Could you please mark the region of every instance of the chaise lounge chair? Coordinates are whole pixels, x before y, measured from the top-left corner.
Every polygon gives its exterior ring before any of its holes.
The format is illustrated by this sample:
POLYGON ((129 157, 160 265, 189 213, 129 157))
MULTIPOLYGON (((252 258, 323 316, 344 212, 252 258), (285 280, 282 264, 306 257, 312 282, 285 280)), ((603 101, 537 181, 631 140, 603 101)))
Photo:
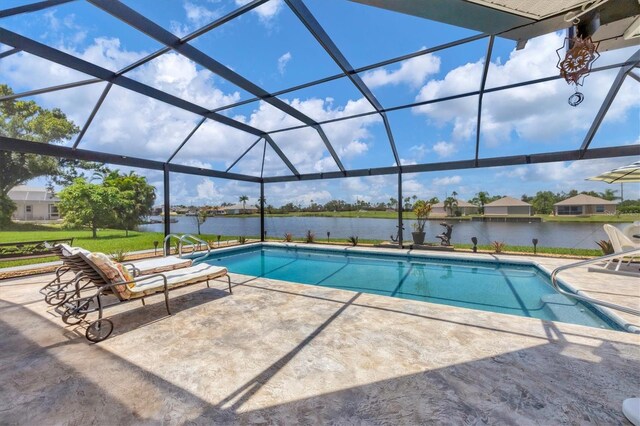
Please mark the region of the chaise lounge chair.
POLYGON ((83 276, 87 279, 96 287, 97 291, 89 296, 82 296, 78 291, 57 308, 64 322, 68 324, 76 324, 82 321, 89 313, 98 312, 98 319, 90 323, 86 333, 86 338, 93 342, 98 342, 108 338, 114 328, 111 320, 103 317, 103 310, 108 307, 136 300, 141 300, 144 306, 144 298, 159 293, 164 293, 166 311, 171 316, 168 291, 188 285, 203 282, 209 287, 209 280, 227 276, 229 292, 232 295, 231 281, 226 268, 203 264, 188 267, 144 276, 131 276, 123 265, 114 262, 102 253, 92 253, 88 255, 78 253, 71 256, 68 260, 81 270, 83 276))
MULTIPOLYGON (((56 269, 56 275, 53 280, 43 287, 39 292, 45 296, 45 300, 48 304, 57 305, 63 302, 69 294, 67 288, 72 287, 77 281, 82 279, 82 275, 79 275, 80 271, 74 262, 70 262, 68 259, 75 254, 80 253, 88 255, 92 252, 78 247, 71 247, 65 244, 59 244, 51 248, 54 253, 58 256, 63 263, 63 265, 56 269), (62 276, 68 272, 73 272, 73 278, 62 281, 62 276)), ((194 263, 191 259, 185 259, 172 256, 150 259, 131 262, 123 263, 134 277, 164 272, 189 267, 194 263)))
MULTIPOLYGON (((621 231, 617 228, 609 224, 605 224, 603 227, 610 240, 614 250, 614 253, 620 253, 631 250, 640 249, 640 243, 636 243, 631 240, 621 231)), ((609 260, 605 266, 605 270, 614 260, 618 261, 615 271, 618 271, 623 261, 623 255, 620 257, 609 260)), ((632 257, 627 263, 628 266, 635 257, 632 257)))

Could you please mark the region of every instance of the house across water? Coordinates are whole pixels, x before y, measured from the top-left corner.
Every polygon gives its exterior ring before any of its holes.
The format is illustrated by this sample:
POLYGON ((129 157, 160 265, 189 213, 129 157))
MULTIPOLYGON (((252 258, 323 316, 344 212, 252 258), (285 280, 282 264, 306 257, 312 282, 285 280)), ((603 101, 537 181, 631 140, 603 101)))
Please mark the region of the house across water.
POLYGON ((580 194, 554 204, 554 215, 580 215, 603 214, 615 214, 616 210, 617 202, 604 199, 584 194, 580 194))
POLYGON ((12 220, 30 221, 47 220, 56 220, 61 218, 58 209, 58 204, 61 200, 55 196, 53 192, 43 187, 16 186, 8 192, 9 198, 18 206, 12 215, 12 220))

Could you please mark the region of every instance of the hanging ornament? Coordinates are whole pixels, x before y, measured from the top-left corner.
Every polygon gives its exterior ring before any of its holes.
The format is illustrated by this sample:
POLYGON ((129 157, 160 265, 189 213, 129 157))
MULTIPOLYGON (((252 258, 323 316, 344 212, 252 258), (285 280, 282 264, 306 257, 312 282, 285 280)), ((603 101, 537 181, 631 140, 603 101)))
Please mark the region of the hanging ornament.
POLYGON ((557 67, 560 71, 560 75, 564 78, 567 83, 575 86, 576 92, 567 100, 571 106, 578 106, 584 99, 584 95, 578 91, 578 86, 582 86, 586 76, 590 74, 593 64, 600 56, 597 50, 599 43, 594 43, 590 37, 581 37, 576 35, 574 36, 565 38, 563 46, 556 50, 559 59, 557 67), (562 56, 561 51, 567 52, 562 56))

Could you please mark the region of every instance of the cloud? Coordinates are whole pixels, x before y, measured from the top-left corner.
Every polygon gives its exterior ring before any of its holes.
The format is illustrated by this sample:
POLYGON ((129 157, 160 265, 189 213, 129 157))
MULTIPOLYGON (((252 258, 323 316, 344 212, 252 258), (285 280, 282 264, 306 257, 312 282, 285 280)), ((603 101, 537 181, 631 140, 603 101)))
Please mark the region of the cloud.
POLYGON ((385 68, 378 69, 366 72, 363 76, 364 82, 371 88, 376 88, 388 85, 396 86, 402 84, 407 84, 411 87, 419 87, 424 83, 429 75, 435 74, 439 72, 441 62, 439 57, 432 54, 426 54, 421 56, 402 61, 399 68, 394 70, 388 70, 385 68))
POLYGON ((286 53, 279 57, 277 66, 280 74, 283 75, 285 71, 286 67, 288 63, 292 58, 292 56, 290 52, 286 52, 286 53))
POLYGON ((213 21, 222 16, 222 9, 211 9, 205 6, 199 5, 189 1, 184 1, 183 6, 187 21, 186 23, 174 20, 170 20, 170 30, 179 37, 183 37, 194 30, 203 26, 213 21))
POLYGON ((457 152, 458 150, 455 144, 443 141, 435 143, 433 147, 433 151, 437 153, 441 158, 445 158, 450 156, 457 152))
MULTIPOLYGON (((572 92, 563 79, 486 94, 483 103, 481 135, 483 145, 495 147, 517 138, 538 143, 556 143, 559 136, 577 132, 582 136, 591 123, 591 119, 585 119, 585 111, 597 111, 610 87, 617 70, 594 73, 589 76, 582 91, 587 95, 585 100, 577 109, 567 106, 566 99, 572 92)), ((512 51, 504 64, 499 59, 489 65, 487 87, 501 86, 538 78, 557 75, 555 49, 563 43, 564 35, 553 33, 530 40, 524 49, 512 51)), ((454 100, 419 106, 412 109, 415 114, 423 115, 436 126, 452 125, 451 143, 457 144, 474 137, 476 128, 478 96, 472 96, 454 100)), ((478 91, 484 58, 474 63, 465 64, 450 71, 441 79, 431 80, 421 88, 415 100, 421 102, 461 93, 478 91)), ((640 98, 628 92, 620 91, 605 120, 623 120, 626 112, 632 107, 640 105, 640 98)), ((611 62, 624 61, 630 53, 628 49, 623 51, 607 52, 607 60, 611 62)))
POLYGON ((436 186, 438 186, 457 185, 461 183, 462 179, 462 177, 458 175, 453 175, 455 176, 448 176, 440 178, 436 178, 432 179, 432 184, 436 186))
MULTIPOLYGON (((281 10, 283 6, 283 0, 271 0, 252 10, 252 12, 257 14, 261 22, 266 25, 270 24, 273 19, 278 15, 281 10)), ((243 6, 249 3, 252 0, 235 0, 235 4, 238 6, 243 6)))

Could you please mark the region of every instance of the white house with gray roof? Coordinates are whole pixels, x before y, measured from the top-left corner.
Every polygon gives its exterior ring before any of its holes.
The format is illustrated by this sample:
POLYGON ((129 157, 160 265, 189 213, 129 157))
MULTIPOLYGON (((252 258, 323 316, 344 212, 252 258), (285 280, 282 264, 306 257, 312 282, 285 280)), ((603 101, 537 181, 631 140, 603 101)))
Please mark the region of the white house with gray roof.
POLYGON ((49 220, 56 220, 61 218, 58 209, 59 198, 58 198, 46 188, 42 187, 21 186, 15 187, 8 192, 8 197, 18 206, 12 215, 12 220, 28 221, 49 220))

